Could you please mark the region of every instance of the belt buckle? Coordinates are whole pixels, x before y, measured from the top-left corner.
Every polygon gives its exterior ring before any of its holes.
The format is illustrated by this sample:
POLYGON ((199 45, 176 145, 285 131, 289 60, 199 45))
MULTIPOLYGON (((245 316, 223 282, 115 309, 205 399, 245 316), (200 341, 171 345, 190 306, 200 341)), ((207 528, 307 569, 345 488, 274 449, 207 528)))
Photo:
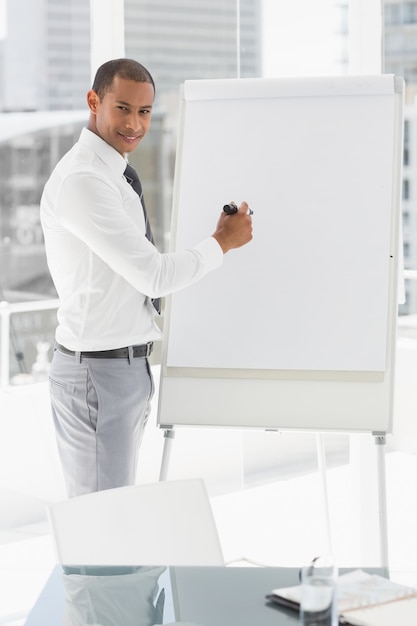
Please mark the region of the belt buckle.
POLYGON ((144 356, 149 357, 151 355, 153 347, 153 342, 148 342, 146 345, 146 355, 144 356))

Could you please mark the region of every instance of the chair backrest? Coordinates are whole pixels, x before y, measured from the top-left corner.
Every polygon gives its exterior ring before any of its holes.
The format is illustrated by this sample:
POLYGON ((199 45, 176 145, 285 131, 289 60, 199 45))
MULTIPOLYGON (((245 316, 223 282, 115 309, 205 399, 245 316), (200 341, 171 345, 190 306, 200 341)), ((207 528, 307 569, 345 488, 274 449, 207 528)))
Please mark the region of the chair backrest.
POLYGON ((124 487, 91 493, 48 505, 48 511, 58 562, 67 565, 224 565, 221 546, 207 492, 203 481, 198 479, 162 482, 124 487))

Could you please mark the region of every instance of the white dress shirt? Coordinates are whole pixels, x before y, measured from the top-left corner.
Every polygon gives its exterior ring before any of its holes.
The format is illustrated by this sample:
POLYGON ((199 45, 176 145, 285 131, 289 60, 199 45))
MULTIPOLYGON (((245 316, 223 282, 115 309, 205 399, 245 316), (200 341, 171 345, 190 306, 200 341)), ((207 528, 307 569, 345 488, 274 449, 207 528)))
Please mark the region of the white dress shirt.
POLYGON ((60 300, 56 338, 59 343, 74 351, 96 351, 141 344, 160 339, 162 334, 155 323, 155 311, 149 299, 166 295, 188 286, 222 264, 223 253, 215 238, 209 237, 188 250, 162 254, 146 239, 144 216, 139 197, 123 176, 126 165, 126 159, 97 135, 85 128, 76 144, 58 163, 45 186, 41 201, 41 221, 44 233, 48 265, 60 300))

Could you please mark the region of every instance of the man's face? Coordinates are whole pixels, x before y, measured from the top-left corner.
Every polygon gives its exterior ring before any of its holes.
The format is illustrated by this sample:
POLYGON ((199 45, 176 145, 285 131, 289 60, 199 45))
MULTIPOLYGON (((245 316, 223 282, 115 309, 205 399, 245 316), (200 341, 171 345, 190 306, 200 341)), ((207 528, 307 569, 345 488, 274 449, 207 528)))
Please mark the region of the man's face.
POLYGON ((154 97, 154 90, 152 84, 145 82, 139 82, 121 79, 117 75, 113 81, 111 90, 106 93, 101 102, 93 89, 88 92, 87 99, 90 110, 90 119, 88 127, 122 155, 133 151, 137 146, 146 133, 150 125, 152 108, 154 97))

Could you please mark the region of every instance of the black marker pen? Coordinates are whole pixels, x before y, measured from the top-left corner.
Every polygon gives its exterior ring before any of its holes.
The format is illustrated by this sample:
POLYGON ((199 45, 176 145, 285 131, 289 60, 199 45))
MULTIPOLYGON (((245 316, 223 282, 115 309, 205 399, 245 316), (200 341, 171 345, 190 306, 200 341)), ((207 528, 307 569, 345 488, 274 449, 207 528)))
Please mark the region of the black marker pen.
MULTIPOLYGON (((232 202, 223 206, 223 210, 225 213, 230 215, 236 213, 238 210, 238 208, 236 204, 232 202)), ((248 209, 248 215, 253 215, 253 211, 250 209, 248 209)))
POLYGON ((223 211, 228 214, 233 214, 237 212, 238 210, 238 208, 236 204, 232 202, 223 206, 223 211))

